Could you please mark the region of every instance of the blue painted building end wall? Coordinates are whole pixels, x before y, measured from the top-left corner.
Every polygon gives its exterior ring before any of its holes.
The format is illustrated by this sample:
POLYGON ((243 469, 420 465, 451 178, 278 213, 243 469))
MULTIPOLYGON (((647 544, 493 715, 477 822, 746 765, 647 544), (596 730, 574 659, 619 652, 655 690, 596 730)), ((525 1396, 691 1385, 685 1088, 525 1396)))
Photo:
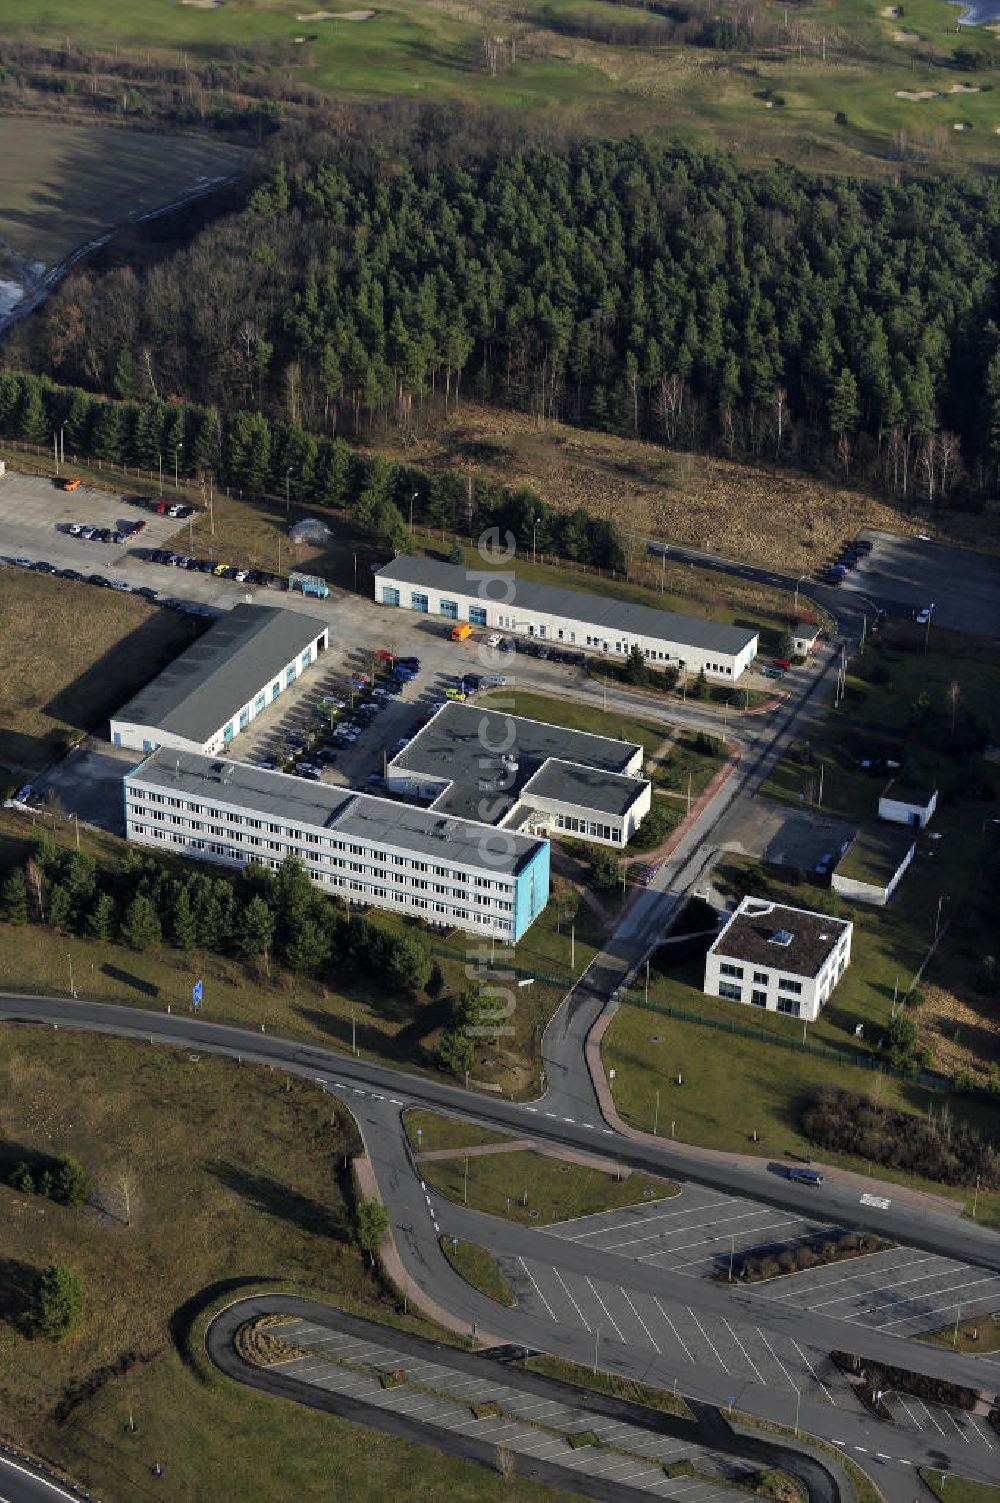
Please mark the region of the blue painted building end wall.
POLYGON ((519 940, 546 905, 549 897, 550 869, 550 845, 547 840, 542 842, 538 850, 515 879, 514 906, 514 943, 519 940))

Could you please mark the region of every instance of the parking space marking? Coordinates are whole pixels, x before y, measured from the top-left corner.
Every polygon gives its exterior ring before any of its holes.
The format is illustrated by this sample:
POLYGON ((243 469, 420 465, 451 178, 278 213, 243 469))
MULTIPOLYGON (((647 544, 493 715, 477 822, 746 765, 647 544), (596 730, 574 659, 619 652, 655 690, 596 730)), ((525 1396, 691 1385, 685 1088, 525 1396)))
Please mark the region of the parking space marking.
POLYGON ((747 1362, 760 1382, 764 1383, 763 1377, 744 1346, 738 1335, 726 1318, 723 1318, 723 1323, 726 1327, 735 1343, 739 1348, 747 1362))
POLYGON ((553 1271, 587 1332, 591 1333, 591 1328, 584 1316, 576 1300, 564 1280, 558 1268, 553 1267, 553 1271))
POLYGON ((658 1297, 654 1295, 652 1298, 661 1316, 669 1327, 676 1340, 682 1349, 688 1361, 693 1362, 694 1360, 690 1350, 677 1330, 671 1318, 663 1308, 658 1297))
POLYGON ((833 1406, 835 1402, 827 1385, 819 1376, 806 1353, 798 1343, 798 1342, 790 1338, 791 1342, 813 1378, 818 1385, 822 1388, 824 1393, 831 1404, 833 1406))
POLYGON ((524 1271, 553 1322, 558 1324, 559 1322, 547 1299, 536 1281, 523 1257, 519 1257, 518 1261, 524 1271))
POLYGON ((685 1307, 700 1332, 710 1347, 725 1372, 729 1374, 729 1369, 718 1352, 714 1344, 701 1324, 694 1312, 690 1307, 685 1307))
POLYGON ((798 1392, 798 1385, 794 1383, 787 1369, 761 1329, 757 1327, 757 1333, 760 1337, 768 1351, 777 1363, 793 1391, 798 1392))
POLYGON ((655 1352, 659 1355, 661 1354, 661 1349, 652 1335, 645 1321, 636 1307, 628 1291, 623 1287, 619 1286, 622 1294, 646 1335, 655 1352))
POLYGON ((621 1341, 624 1343, 625 1339, 618 1325, 594 1284, 589 1276, 585 1276, 585 1280, 594 1296, 597 1300, 621 1341))

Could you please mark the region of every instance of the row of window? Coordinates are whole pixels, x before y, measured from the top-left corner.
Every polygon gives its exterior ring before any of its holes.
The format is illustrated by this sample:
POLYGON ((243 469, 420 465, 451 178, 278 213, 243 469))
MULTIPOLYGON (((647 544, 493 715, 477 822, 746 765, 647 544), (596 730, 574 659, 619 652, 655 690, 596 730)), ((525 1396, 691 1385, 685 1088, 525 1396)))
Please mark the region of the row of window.
MULTIPOLYGON (((432 912, 442 920, 457 924, 471 924, 505 934, 513 933, 513 920, 488 912, 477 912, 447 904, 437 899, 432 900, 407 891, 382 887, 355 877, 306 869, 312 881, 362 894, 377 906, 393 905, 432 912)), ((229 861, 239 860, 243 853, 217 841, 193 839, 150 825, 135 824, 130 827, 129 835, 164 840, 229 861)), ((483 909, 494 907, 502 914, 512 914, 513 903, 478 897, 473 900, 483 909)), ((281 860, 269 857, 250 857, 275 871, 281 867, 281 860)), ((328 856, 326 860, 339 867, 346 866, 343 861, 328 856)), ((363 870, 351 863, 351 869, 363 870)), ((373 870, 369 875, 378 876, 373 870)))
MULTIPOLYGON (((240 826, 253 830, 266 830, 268 835, 280 836, 283 841, 304 843, 356 855, 371 855, 370 850, 363 845, 328 836, 320 836, 316 831, 303 831, 250 816, 244 816, 158 793, 132 789, 130 793, 136 801, 130 805, 129 816, 137 818, 153 818, 162 817, 155 808, 147 808, 142 801, 172 809, 180 809, 191 815, 201 815, 220 822, 219 828, 207 827, 210 834, 221 835, 233 830, 231 839, 240 841, 244 838, 240 832, 240 826)), ((379 852, 380 859, 404 870, 412 870, 463 884, 471 883, 482 891, 512 892, 514 884, 501 880, 479 876, 473 877, 465 871, 390 852, 379 852)), ((171 815, 173 825, 186 825, 199 832, 203 827, 196 819, 188 820, 171 815)), ((280 849, 278 842, 268 841, 269 849, 280 849)), ((249 837, 249 844, 261 844, 249 837)))
MULTIPOLYGON (((741 981, 744 977, 744 967, 731 962, 721 962, 719 967, 720 975, 734 978, 741 981)), ((786 978, 779 978, 777 983, 779 992, 785 992, 800 996, 803 990, 802 983, 786 978)), ((772 978, 769 973, 755 970, 753 974, 753 982, 757 987, 769 987, 772 978)))
POLYGON ((558 828, 611 842, 621 843, 624 838, 624 832, 616 830, 613 826, 607 824, 567 815, 557 814, 554 819, 558 828))
MULTIPOLYGON (((743 987, 733 982, 721 981, 719 985, 719 997, 738 1002, 743 1002, 743 987)), ((780 1013, 792 1016, 800 1016, 800 999, 778 995, 776 1009, 780 1013)), ((760 1008, 767 1008, 768 996, 767 991, 752 989, 750 995, 750 1004, 760 1008)))

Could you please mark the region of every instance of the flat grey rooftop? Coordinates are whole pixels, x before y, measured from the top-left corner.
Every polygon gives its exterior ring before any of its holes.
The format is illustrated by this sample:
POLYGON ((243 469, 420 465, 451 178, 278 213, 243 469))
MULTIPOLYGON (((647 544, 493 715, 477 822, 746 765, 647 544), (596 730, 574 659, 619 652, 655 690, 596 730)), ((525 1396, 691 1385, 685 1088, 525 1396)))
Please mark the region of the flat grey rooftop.
POLYGON ((113 719, 163 731, 204 744, 281 671, 327 629, 328 623, 299 611, 241 603, 219 618, 208 631, 117 712, 113 719))
POLYGON ((515 876, 545 841, 498 831, 481 823, 458 819, 436 812, 217 757, 160 748, 130 772, 127 780, 210 805, 218 804, 293 827, 321 828, 349 840, 352 836, 384 846, 410 850, 439 863, 489 868, 499 875, 515 876))
MULTIPOLYGON (((633 636, 641 636, 735 656, 757 638, 756 630, 732 626, 611 597, 558 587, 517 577, 512 608, 571 619, 633 636)), ((422 557, 402 555, 376 571, 376 576, 421 588, 430 588, 460 595, 479 595, 485 601, 507 604, 507 594, 493 593, 464 567, 422 557)), ((506 591, 510 581, 510 573, 497 571, 506 591)))
POLYGON ((448 702, 390 764, 390 768, 418 774, 450 786, 435 800, 435 808, 459 816, 498 822, 514 807, 522 790, 553 758, 558 764, 545 779, 551 797, 595 809, 624 813, 643 787, 642 780, 623 775, 641 748, 635 744, 457 702, 448 702))
POLYGON ((556 759, 550 759, 531 777, 522 790, 522 794, 574 804, 582 808, 624 817, 644 786, 644 780, 595 769, 556 759))

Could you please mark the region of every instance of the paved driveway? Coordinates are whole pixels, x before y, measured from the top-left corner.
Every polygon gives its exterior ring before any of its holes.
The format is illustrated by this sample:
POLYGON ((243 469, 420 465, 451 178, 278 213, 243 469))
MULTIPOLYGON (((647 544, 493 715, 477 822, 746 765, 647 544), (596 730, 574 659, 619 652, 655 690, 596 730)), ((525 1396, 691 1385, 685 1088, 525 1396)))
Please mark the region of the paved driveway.
POLYGON ((888 609, 890 614, 906 614, 934 603, 933 624, 976 635, 1000 639, 1000 558, 923 540, 868 530, 860 534, 875 543, 871 555, 847 575, 839 591, 840 595, 864 596, 888 609))

